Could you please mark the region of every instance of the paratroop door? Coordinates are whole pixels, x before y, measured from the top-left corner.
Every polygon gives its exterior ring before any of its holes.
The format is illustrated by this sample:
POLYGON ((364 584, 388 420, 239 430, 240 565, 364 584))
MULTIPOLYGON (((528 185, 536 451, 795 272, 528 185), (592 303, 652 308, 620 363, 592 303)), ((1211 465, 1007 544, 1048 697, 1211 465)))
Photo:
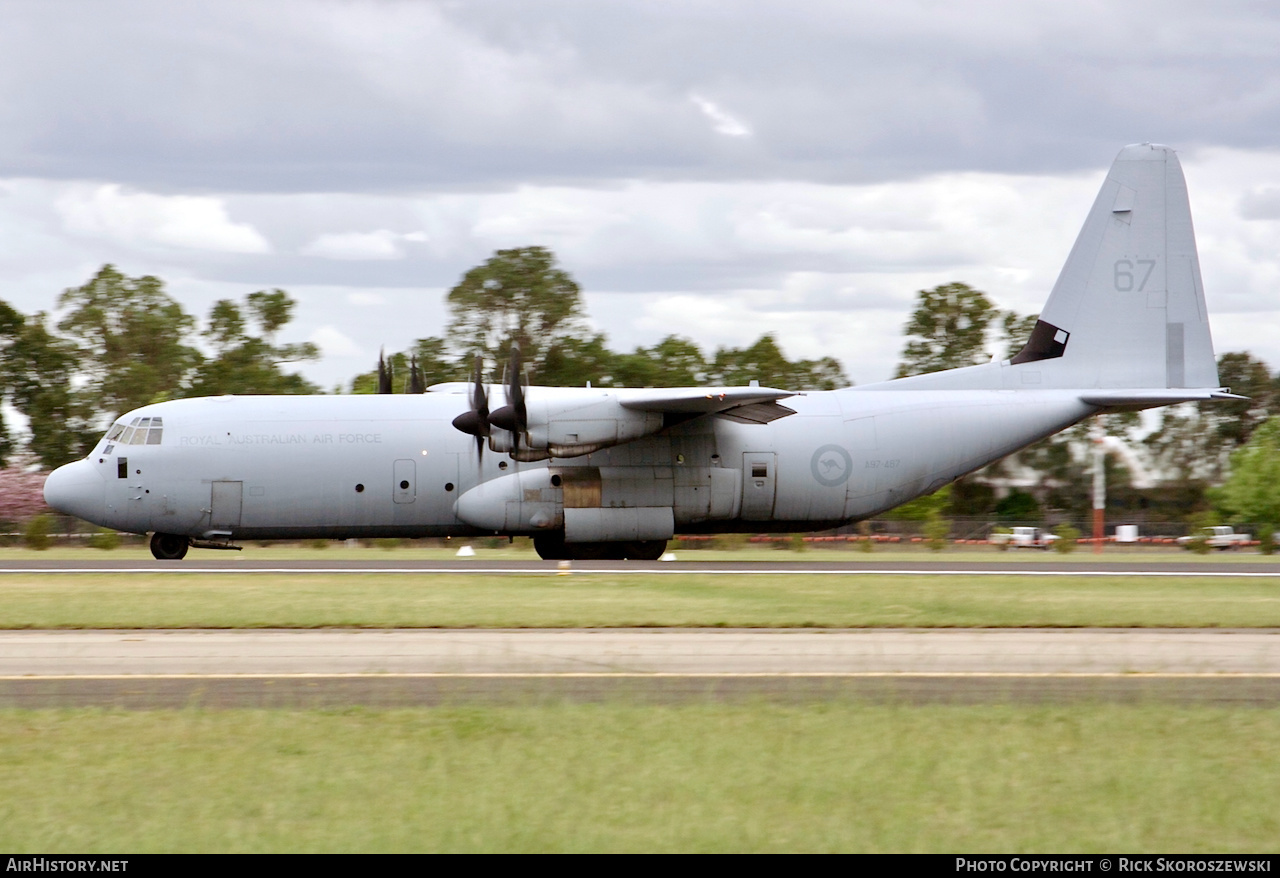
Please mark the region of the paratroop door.
POLYGON ((743 488, 740 518, 744 520, 769 520, 773 515, 776 485, 776 454, 772 452, 743 452, 743 488))

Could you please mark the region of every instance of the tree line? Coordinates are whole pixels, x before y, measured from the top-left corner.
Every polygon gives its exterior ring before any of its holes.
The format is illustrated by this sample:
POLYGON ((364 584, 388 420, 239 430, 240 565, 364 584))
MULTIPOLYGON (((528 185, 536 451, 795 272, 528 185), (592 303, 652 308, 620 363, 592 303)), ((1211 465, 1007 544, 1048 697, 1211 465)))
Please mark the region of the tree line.
MULTIPOLYGON (((312 343, 284 344, 278 340, 297 304, 284 289, 264 290, 216 302, 200 326, 155 276, 129 277, 106 264, 89 281, 58 296, 56 323, 45 311, 26 316, 0 301, 0 393, 29 422, 24 447, 49 468, 86 454, 113 417, 144 404, 175 398, 227 394, 298 394, 322 391, 288 368, 320 356, 312 343)), ((588 324, 580 288, 545 247, 502 250, 467 272, 447 294, 449 321, 441 335, 424 337, 385 358, 392 392, 413 392, 434 383, 469 379, 475 356, 482 357, 489 381, 501 381, 512 345, 519 345, 532 383, 566 386, 679 386, 760 384, 795 390, 831 389, 850 384, 836 359, 789 360, 769 333, 743 348, 722 347, 707 353, 692 340, 672 334, 652 346, 617 352, 588 324)), ((1255 435, 1280 445, 1280 428, 1258 431, 1280 409, 1280 377, 1246 351, 1219 357, 1220 381, 1248 400, 1183 405, 1164 410, 1154 431, 1135 414, 1105 416, 1105 429, 1136 452, 1133 458, 1107 457, 1108 504, 1117 512, 1152 510, 1158 517, 1178 518, 1211 510, 1254 509, 1238 488, 1222 489, 1232 471, 1260 472, 1259 456, 1243 455, 1255 435), (1135 488, 1131 460, 1140 458, 1160 478, 1157 487, 1135 488)), ((954 516, 1001 516, 1009 520, 1039 520, 1046 515, 1081 520, 1087 515, 1091 474, 1086 425, 1078 425, 959 481, 925 504, 954 516)), ((1023 346, 1038 316, 997 309, 987 295, 960 282, 919 291, 903 333, 905 342, 895 374, 900 377, 1012 357, 1023 346)), ((335 392, 378 393, 377 369, 356 376, 335 392)), ((13 434, 0 419, 0 464, 18 448, 13 434)))
MULTIPOLYGON (((800 390, 834 389, 849 384, 837 359, 788 360, 770 333, 744 348, 721 347, 708 355, 692 340, 671 334, 651 347, 638 347, 629 353, 610 350, 606 336, 588 328, 580 287, 557 263, 552 252, 540 246, 498 251, 484 263, 468 271, 446 296, 450 319, 443 336, 418 339, 409 349, 389 356, 393 392, 410 392, 412 368, 420 369, 423 385, 469 378, 474 356, 482 356, 491 381, 501 381, 513 345, 518 345, 531 383, 557 386, 642 387, 720 385, 743 385, 754 379, 763 385, 800 390)), ((378 371, 374 370, 355 377, 353 393, 377 392, 378 371)))
MULTIPOLYGON (((26 316, 0 301, 0 387, 5 401, 28 419, 25 447, 49 468, 85 455, 114 416, 145 404, 175 398, 240 393, 316 393, 317 387, 283 368, 286 364, 318 358, 319 351, 313 344, 278 344, 275 335, 289 322, 296 304, 284 290, 257 291, 240 301, 220 300, 213 305, 203 330, 197 331, 195 321, 165 290, 163 281, 153 276, 131 278, 106 264, 85 284, 65 290, 56 300, 63 317, 54 324, 46 311, 26 316)), ((13 454, 16 442, 7 424, 0 420, 0 463, 13 454)))
MULTIPOLYGON (((277 339, 294 315, 296 302, 284 289, 263 290, 214 303, 201 327, 165 289, 164 281, 154 276, 130 277, 107 264, 83 285, 64 290, 57 300, 58 320, 43 311, 27 316, 0 301, 0 393, 28 422, 23 446, 48 469, 78 458, 89 451, 114 417, 142 405, 171 399, 228 394, 310 394, 322 390, 287 367, 320 357, 314 343, 284 344, 277 339)), ((769 333, 745 348, 721 348, 706 356, 695 342, 672 335, 651 347, 620 353, 609 349, 605 335, 588 329, 580 288, 545 247, 503 250, 468 272, 448 294, 450 321, 442 337, 426 337, 388 358, 393 393, 416 389, 409 379, 414 368, 419 371, 418 387, 470 377, 474 356, 483 356, 496 382, 513 344, 519 344, 532 382, 568 386, 664 386, 759 383, 795 389, 831 389, 848 383, 836 359, 788 360, 769 333)), ((336 392, 377 393, 378 371, 361 374, 336 392)), ((18 441, 0 416, 0 467, 18 450, 18 441)))
MULTIPOLYGON (((1264 432, 1260 429, 1280 412, 1280 376, 1249 352, 1229 352, 1218 356, 1219 382, 1249 399, 1184 404, 1160 410, 1155 430, 1136 413, 1106 415, 1102 420, 1106 435, 1119 438, 1132 452, 1128 459, 1110 453, 1105 460, 1109 511, 1121 514, 1148 512, 1159 518, 1179 520, 1217 515, 1280 525, 1280 478, 1270 480, 1276 487, 1275 510, 1255 496, 1265 466, 1274 465, 1280 473, 1280 451, 1271 465, 1266 443, 1280 447, 1280 421, 1264 432), (1157 478, 1155 486, 1135 487, 1133 464, 1139 461, 1157 478), (1258 452, 1251 444, 1256 434, 1263 449, 1258 452)), ((903 514, 923 516, 923 510, 943 503, 947 514, 958 516, 1001 516, 1010 521, 1034 522, 1048 515, 1079 521, 1087 520, 1091 501, 1091 464, 1087 422, 1046 439, 951 485, 943 497, 904 510, 903 514), (997 491, 997 487, 1031 474, 1035 490, 997 491)), ((904 329, 906 341, 896 375, 900 377, 988 362, 994 349, 1001 360, 1014 356, 1027 341, 1038 316, 999 310, 984 293, 959 282, 917 292, 916 306, 904 329)))

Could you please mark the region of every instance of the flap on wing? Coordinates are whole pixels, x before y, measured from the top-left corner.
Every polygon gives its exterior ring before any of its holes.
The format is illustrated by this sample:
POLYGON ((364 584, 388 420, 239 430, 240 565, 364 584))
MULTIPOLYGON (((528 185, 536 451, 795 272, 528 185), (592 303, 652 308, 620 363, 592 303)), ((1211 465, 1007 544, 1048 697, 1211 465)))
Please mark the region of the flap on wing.
POLYGON ((756 424, 766 424, 797 412, 793 409, 771 401, 763 403, 753 403, 726 410, 718 413, 718 417, 741 423, 756 424))
POLYGON ((1209 389, 1159 388, 1157 389, 1106 389, 1092 390, 1081 394, 1080 399, 1086 404, 1109 408, 1121 407, 1138 409, 1175 404, 1184 402, 1233 399, 1240 400, 1249 398, 1231 393, 1226 389, 1209 389))
POLYGON ((759 403, 769 403, 796 395, 792 392, 762 387, 717 387, 713 388, 660 388, 641 390, 617 390, 619 402, 623 407, 634 410, 678 414, 710 414, 759 403))

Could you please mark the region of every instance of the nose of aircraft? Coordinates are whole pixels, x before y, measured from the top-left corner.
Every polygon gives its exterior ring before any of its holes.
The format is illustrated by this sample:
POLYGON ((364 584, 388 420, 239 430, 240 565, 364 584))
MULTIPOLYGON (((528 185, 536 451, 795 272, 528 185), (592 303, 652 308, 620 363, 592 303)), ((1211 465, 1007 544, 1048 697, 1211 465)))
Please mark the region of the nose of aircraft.
POLYGON ((58 511, 94 523, 102 524, 105 510, 103 477, 89 460, 81 460, 59 467, 47 477, 44 487, 44 497, 47 504, 58 511))

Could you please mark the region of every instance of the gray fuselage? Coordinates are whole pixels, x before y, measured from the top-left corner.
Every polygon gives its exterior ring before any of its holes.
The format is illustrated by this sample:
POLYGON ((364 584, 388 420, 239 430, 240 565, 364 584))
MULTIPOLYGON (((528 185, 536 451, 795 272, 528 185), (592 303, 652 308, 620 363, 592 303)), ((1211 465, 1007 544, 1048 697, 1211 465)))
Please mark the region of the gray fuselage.
POLYGON ((796 413, 765 424, 741 423, 716 415, 698 417, 643 438, 575 458, 522 463, 488 450, 478 459, 475 440, 451 427, 451 420, 468 408, 464 394, 286 397, 224 397, 174 401, 145 406, 120 418, 160 417, 164 426, 160 444, 121 445, 103 440, 87 458, 55 471, 45 488, 50 505, 91 522, 127 532, 160 532, 202 539, 254 539, 453 536, 486 533, 528 534, 565 527, 566 520, 591 522, 593 538, 622 539, 608 531, 623 509, 669 510, 669 526, 682 532, 814 530, 862 519, 934 489, 1097 411, 1071 391, 896 391, 847 390, 800 394, 785 401, 796 413))

